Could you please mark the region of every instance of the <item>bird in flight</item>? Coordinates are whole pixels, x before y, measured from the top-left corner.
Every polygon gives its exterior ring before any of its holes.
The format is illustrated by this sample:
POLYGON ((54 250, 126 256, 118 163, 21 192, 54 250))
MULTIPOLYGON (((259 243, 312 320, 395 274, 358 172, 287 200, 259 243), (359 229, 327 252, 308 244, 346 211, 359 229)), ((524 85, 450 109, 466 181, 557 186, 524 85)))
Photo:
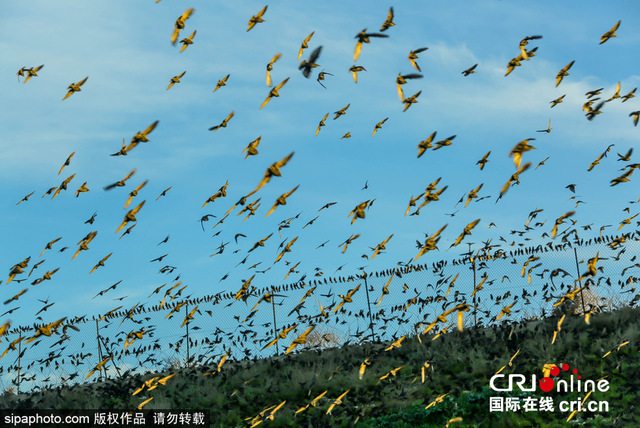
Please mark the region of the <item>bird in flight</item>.
POLYGON ((478 64, 477 63, 475 64, 469 68, 463 71, 462 71, 461 75, 462 74, 466 77, 470 75, 475 73, 475 70, 478 64))
POLYGON ((273 69, 273 66, 277 60, 278 61, 282 56, 282 53, 277 53, 266 66, 266 85, 270 87, 272 86, 271 74, 270 74, 273 69))
MULTIPOLYGON (((27 75, 23 83, 27 83, 32 77, 37 77, 37 72, 42 69, 45 65, 40 65, 39 67, 26 69, 24 67, 20 70, 23 70, 27 72, 27 75)), ((22 74, 18 74, 19 76, 22 74)), ((17 72, 20 73, 20 72, 21 71, 17 72)))
POLYGON ((387 16, 380 29, 380 31, 385 31, 389 29, 391 27, 396 25, 393 21, 394 17, 394 12, 393 7, 390 7, 387 16))
POLYGON ((612 28, 612 29, 608 31, 601 36, 601 40, 599 44, 603 44, 604 43, 611 38, 616 36, 615 32, 619 27, 621 23, 620 19, 612 28))
POLYGON ((230 76, 230 74, 228 74, 222 79, 218 80, 218 81, 215 88, 214 88, 213 92, 215 92, 220 88, 223 86, 226 86, 226 83, 228 79, 230 76))
POLYGON ((174 30, 171 37, 171 44, 175 45, 179 36, 180 30, 184 29, 186 20, 192 15, 195 9, 192 8, 185 10, 181 16, 177 18, 174 26, 174 30))
POLYGON ((180 79, 186 74, 186 71, 185 71, 180 74, 171 78, 170 83, 166 89, 167 90, 168 90, 177 83, 180 83, 180 79))
POLYGON ((303 52, 307 47, 308 49, 308 44, 315 32, 315 31, 311 33, 304 39, 304 40, 301 45, 297 59, 299 62, 303 52))
POLYGON ((551 124, 551 119, 549 119, 548 127, 547 129, 539 130, 535 131, 537 132, 541 132, 550 133, 551 131, 550 122, 551 124))
POLYGON ((235 113, 233 110, 220 124, 209 128, 209 131, 214 131, 215 133, 218 129, 222 128, 226 128, 229 121, 235 114, 235 113))
POLYGON ((196 34, 196 30, 194 30, 192 34, 188 37, 181 40, 180 43, 184 44, 183 45, 181 48, 180 52, 182 52, 190 45, 194 43, 193 40, 193 39, 196 34))
POLYGON ((70 97, 73 93, 82 91, 81 90, 81 86, 87 81, 88 77, 88 76, 76 83, 73 83, 68 86, 68 92, 62 100, 64 101, 65 100, 70 97))
POLYGON ((320 46, 315 49, 312 52, 308 59, 309 60, 303 60, 298 67, 302 72, 305 78, 309 78, 312 68, 320 66, 316 62, 322 50, 323 46, 320 46))
POLYGON ((333 76, 333 74, 323 71, 322 71, 318 74, 317 81, 322 87, 326 89, 326 85, 325 87, 321 82, 321 80, 325 80, 325 77, 326 75, 333 76))
POLYGON ((556 77, 556 88, 561 83, 564 77, 569 75, 568 71, 573 65, 575 61, 576 60, 573 60, 559 71, 556 77))
POLYGON ((265 22, 262 18, 268 7, 268 5, 267 5, 260 11, 255 15, 251 17, 248 23, 248 25, 247 32, 251 30, 258 23, 265 22))
POLYGON ((357 40, 356 46, 354 52, 353 61, 356 62, 360 55, 363 43, 370 43, 370 38, 373 37, 382 38, 386 38, 390 37, 386 34, 376 33, 366 33, 367 29, 365 28, 355 36, 357 40))
POLYGON ((408 58, 411 64, 417 71, 421 72, 421 70, 419 66, 416 62, 415 60, 419 58, 418 54, 427 50, 428 50, 428 47, 424 47, 414 50, 410 51, 408 58))
POLYGON ((279 97, 279 90, 288 82, 289 78, 287 78, 274 88, 271 89, 267 97, 264 101, 260 107, 261 110, 273 97, 279 97))

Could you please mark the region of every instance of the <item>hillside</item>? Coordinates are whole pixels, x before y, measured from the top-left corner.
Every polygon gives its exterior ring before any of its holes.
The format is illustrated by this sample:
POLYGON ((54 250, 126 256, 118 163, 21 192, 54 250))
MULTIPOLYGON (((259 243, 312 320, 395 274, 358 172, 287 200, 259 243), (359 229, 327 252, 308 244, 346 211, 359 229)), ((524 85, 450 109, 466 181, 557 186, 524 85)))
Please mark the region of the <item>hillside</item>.
MULTIPOLYGON (((259 360, 226 361, 217 372, 218 366, 170 370, 144 376, 134 376, 90 384, 20 395, 5 393, 0 399, 0 408, 97 409, 133 410, 144 400, 154 397, 143 409, 211 409, 212 426, 249 426, 265 419, 280 403, 287 401, 262 426, 365 426, 369 427, 442 426, 455 417, 452 426, 562 426, 571 412, 523 412, 489 412, 489 396, 525 397, 527 392, 494 392, 489 388, 490 378, 504 366, 503 374, 521 373, 527 376, 527 386, 533 373, 541 378, 543 365, 565 363, 588 379, 606 378, 611 386, 607 392, 595 391, 589 399, 609 402, 609 411, 600 413, 582 412, 575 415, 569 424, 585 422, 587 426, 640 426, 640 415, 636 408, 640 398, 640 381, 634 375, 640 371, 640 361, 637 345, 640 334, 638 324, 639 308, 624 308, 613 312, 593 315, 588 325, 582 317, 570 314, 564 319, 554 345, 551 341, 560 319, 559 314, 545 319, 458 331, 452 328, 435 339, 432 333, 418 337, 407 337, 400 346, 387 351, 391 343, 366 343, 321 350, 304 350, 298 353, 259 360), (175 372, 174 376, 152 391, 132 395, 145 381, 156 376, 167 376, 175 372), (329 406, 348 389, 341 404, 336 404, 328 416, 329 406), (315 405, 296 413, 325 391, 315 405), (359 373, 362 362, 370 362, 360 380, 359 373), (428 362, 423 383, 421 368, 428 362), (381 380, 382 376, 400 367, 398 371, 381 380), (441 401, 424 409, 439 396, 441 401)), ((542 393, 539 389, 529 394, 535 397, 552 396, 554 401, 584 399, 584 393, 542 393)))

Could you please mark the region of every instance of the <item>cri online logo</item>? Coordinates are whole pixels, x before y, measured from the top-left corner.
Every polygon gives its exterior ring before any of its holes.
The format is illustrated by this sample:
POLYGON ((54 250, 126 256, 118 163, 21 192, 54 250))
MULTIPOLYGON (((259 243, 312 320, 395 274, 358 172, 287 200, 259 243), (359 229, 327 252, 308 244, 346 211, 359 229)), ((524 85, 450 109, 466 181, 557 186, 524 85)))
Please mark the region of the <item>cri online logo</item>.
MULTIPOLYGON (((545 371, 546 376, 545 376, 537 382, 540 389, 545 392, 550 392, 555 388, 557 392, 585 392, 597 390, 603 392, 609 391, 609 383, 606 379, 601 379, 596 382, 592 380, 582 381, 577 369, 573 369, 569 381, 562 379, 556 381, 551 377, 558 377, 562 371, 567 372, 570 368, 568 364, 561 364, 560 367, 554 365, 545 371)), ((521 391, 536 391, 536 382, 537 378, 534 373, 531 377, 531 383, 529 388, 527 385, 527 380, 525 375, 519 374, 512 374, 508 375, 500 374, 496 374, 490 380, 490 386, 493 391, 512 391, 515 384, 521 391), (496 381, 506 377, 509 384, 505 387, 500 387, 496 386, 496 381)))

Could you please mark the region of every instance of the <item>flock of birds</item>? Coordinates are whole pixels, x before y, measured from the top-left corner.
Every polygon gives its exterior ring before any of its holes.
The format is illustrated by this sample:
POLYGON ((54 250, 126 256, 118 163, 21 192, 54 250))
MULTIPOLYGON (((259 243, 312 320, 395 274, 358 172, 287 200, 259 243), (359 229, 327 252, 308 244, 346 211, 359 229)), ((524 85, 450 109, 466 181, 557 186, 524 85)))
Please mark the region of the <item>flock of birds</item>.
MULTIPOLYGON (((305 275, 292 287, 261 289, 252 284, 257 274, 264 274, 272 268, 257 269, 266 259, 247 268, 256 272, 247 279, 243 280, 237 291, 217 294, 213 299, 191 300, 195 304, 183 319, 181 327, 193 321, 197 314, 208 313, 213 318, 213 312, 199 307, 204 303, 213 301, 214 305, 224 301, 246 301, 253 297, 259 298, 246 317, 236 316, 240 326, 248 322, 250 328, 261 302, 271 303, 274 298, 283 297, 280 292, 309 289, 289 314, 298 313, 297 321, 284 326, 276 331, 275 327, 260 339, 253 340, 264 350, 286 339, 292 332, 297 331, 295 339, 286 348, 286 355, 305 343, 317 324, 333 319, 338 322, 339 316, 346 313, 364 318, 364 312, 354 313, 347 311, 353 300, 362 298, 360 276, 338 278, 335 282, 358 282, 343 294, 329 292, 325 297, 331 301, 323 307, 319 299, 313 315, 300 315, 306 300, 312 296, 319 284, 334 281, 317 268, 312 279, 305 275)), ((387 314, 382 310, 376 313, 376 319, 395 319, 399 325, 409 320, 404 317, 409 306, 423 307, 434 302, 442 305, 442 312, 431 322, 420 322, 415 326, 419 336, 437 330, 443 335, 453 324, 446 326, 448 316, 456 315, 458 329, 463 329, 463 314, 472 308, 464 294, 456 290, 453 300, 447 298, 459 275, 444 276, 445 264, 432 266, 434 277, 439 277, 437 287, 448 286, 445 294, 423 298, 415 288, 416 295, 392 306, 387 314), (393 318, 390 313, 399 312, 393 318)), ((261 197, 257 197, 258 192, 270 183, 272 179, 284 175, 289 162, 295 162, 293 151, 267 168, 258 184, 235 202, 222 216, 206 214, 199 219, 203 232, 206 222, 217 220, 212 229, 219 226, 236 210, 236 216, 243 216, 244 221, 255 215, 262 204, 261 197)), ((122 319, 121 325, 128 319, 135 322, 134 317, 149 310, 171 309, 167 318, 180 312, 187 302, 175 302, 187 287, 181 283, 179 274, 170 285, 165 283, 148 296, 163 295, 160 304, 150 309, 140 302, 128 310, 119 305, 102 316, 100 320, 122 319)), ((2 357, 17 350, 19 345, 26 345, 54 335, 61 336, 56 346, 70 340, 68 330, 78 330, 76 324, 84 320, 63 318, 46 324, 41 315, 55 303, 41 300, 44 306, 34 315, 41 322, 26 330, 28 334, 10 342, 2 357)), ((38 278, 28 279, 43 262, 46 251, 66 251, 69 247, 60 247, 63 236, 43 243, 43 251, 36 257, 31 256, 15 261, 3 286, 26 281, 35 286, 51 280, 61 267, 51 268, 38 278)), ((414 258, 403 265, 386 273, 388 280, 380 289, 382 293, 374 302, 377 308, 389 292, 389 286, 393 278, 402 278, 402 274, 418 269, 414 263, 427 253, 438 249, 439 240, 449 224, 443 224, 434 232, 415 242, 418 250, 414 258)), ((542 290, 545 301, 555 301, 554 306, 560 305, 566 300, 573 300, 587 285, 578 286, 577 281, 595 279, 598 274, 598 255, 588 260, 586 272, 564 289, 565 285, 542 290)), ((114 233, 122 233, 121 238, 132 233, 147 200, 138 201, 149 180, 145 179, 129 192, 123 207, 127 210, 114 233)), ((589 122, 601 114, 607 103, 618 101, 624 103, 634 98, 636 87, 624 94, 619 83, 611 97, 601 96, 604 88, 593 89, 585 94, 587 99, 582 107, 589 122)), ((396 80, 397 92, 404 111, 419 102, 420 90, 407 97, 403 88, 411 81, 424 78, 419 63, 420 55, 429 49, 423 47, 409 52, 408 58, 410 65, 416 72, 398 74, 396 80)), ((531 168, 532 162, 524 162, 527 152, 536 148, 530 144, 536 138, 528 138, 515 145, 508 155, 513 158, 515 172, 510 173, 495 202, 499 201, 509 189, 520 183, 521 175, 531 168)), ((187 28, 195 9, 189 8, 176 19, 170 41, 173 45, 181 44, 180 53, 197 45, 197 31, 187 28), (189 35, 181 39, 186 30, 189 35)), ((449 186, 440 184, 440 177, 416 195, 410 197, 404 216, 416 216, 428 203, 437 202, 449 186)), ((297 56, 299 69, 305 78, 310 78, 318 64, 324 46, 310 47, 315 32, 311 32, 301 43, 297 56), (302 60, 306 50, 311 50, 307 58, 302 60)), ((553 249, 556 236, 565 244, 573 234, 579 240, 577 224, 570 219, 576 212, 572 210, 557 218, 550 231, 542 233, 542 238, 550 239, 547 249, 553 249), (568 226, 560 231, 562 225, 568 226)), ((357 62, 363 48, 377 39, 390 37, 388 31, 394 27, 394 8, 390 9, 378 32, 369 32, 366 28, 356 34, 353 61, 357 62)), ((537 56, 537 47, 530 48, 531 43, 542 38, 541 34, 523 37, 519 44, 519 54, 508 62, 505 77, 537 56)), ((265 108, 272 100, 282 97, 280 93, 292 77, 288 77, 273 86, 272 75, 282 54, 278 52, 266 66, 265 82, 269 90, 259 109, 265 108)), ((116 339, 106 338, 105 348, 113 350, 113 344, 122 345, 121 355, 135 342, 152 336, 153 329, 142 327, 126 333, 122 331, 116 339)), ((157 119, 143 130, 136 133, 129 141, 123 140, 122 146, 110 156, 126 156, 138 146, 148 143, 159 123, 157 119)), ((532 273, 549 278, 572 276, 561 268, 533 271, 542 267, 537 254, 531 253, 522 267, 522 277, 526 274, 530 284, 532 273)), ((284 279, 297 271, 298 265, 288 259, 299 236, 280 242, 273 265, 282 261, 290 267, 284 279)), ((452 145, 456 134, 438 141, 435 132, 417 145, 417 157, 421 158, 429 149, 436 151, 452 145)), ((236 267, 246 263, 250 253, 266 245, 276 232, 280 233, 298 219, 299 215, 280 221, 277 231, 270 231, 252 244, 246 253, 246 257, 236 267)), ((480 256, 492 254, 491 258, 511 258, 525 253, 508 253, 488 240, 481 249, 466 256, 483 260, 480 256)), ((490 320, 496 321, 511 314, 518 295, 509 303, 505 301, 512 296, 508 293, 503 296, 490 296, 493 303, 501 307, 497 315, 484 314, 490 320)), ((344 212, 351 222, 363 221, 377 199, 373 198, 361 202, 344 212)), ((73 173, 54 186, 45 191, 42 197, 49 196, 54 199, 69 189, 77 173, 73 173)), ((546 221, 535 221, 542 208, 530 213, 523 230, 511 232, 521 237, 544 226, 546 221)), ((98 236, 98 229, 88 233, 74 245, 75 251, 70 260, 90 250, 90 245, 98 236)), ((24 66, 17 71, 18 80, 26 83, 45 72, 44 65, 30 67, 24 66)), ((467 238, 482 220, 478 218, 456 232, 451 248, 467 242, 467 238)), ((289 199, 300 189, 298 184, 278 197, 266 212, 267 218, 280 207, 288 204, 289 199)), ((223 336, 232 341, 247 337, 253 331, 228 332, 218 329, 214 339, 206 344, 224 343, 223 336)), ((631 233, 603 240, 602 233, 607 226, 600 228, 600 241, 623 253, 625 240, 633 238, 631 233)), ((473 201, 477 201, 490 197, 478 195, 484 187, 482 183, 468 190, 459 201, 465 207, 473 201)), ((210 204, 220 204, 219 200, 227 197, 228 179, 224 184, 210 196, 203 198, 203 208, 210 204)), ((390 234, 361 257, 371 260, 386 250, 394 234, 390 234)), ((610 185, 614 186, 629 181, 633 172, 640 164, 629 163, 623 168, 624 173, 612 179, 610 185)), ((284 402, 265 410, 250 423, 251 427, 273 418, 284 402)), ((138 170, 133 169, 124 177, 102 188, 107 191, 128 186, 138 170)), ((247 32, 264 23, 268 11, 267 5, 248 20, 247 32)), ((80 92, 88 80, 88 76, 69 85, 62 101, 80 92)), ((259 154, 260 136, 244 147, 245 159, 259 154)), ((485 271, 469 298, 473 297, 479 290, 495 281, 485 271)), ((559 86, 568 75, 575 62, 571 61, 557 73, 555 87, 559 86)), ((232 110, 220 123, 209 128, 213 133, 229 126, 236 113, 232 110)), ((600 45, 617 36, 621 22, 619 20, 612 28, 601 36, 600 45)), ((7 298, 3 305, 19 304, 19 299, 33 288, 27 287, 7 298)), ((354 233, 337 246, 343 254, 361 234, 354 233)), ((111 351, 108 357, 100 361, 88 374, 86 378, 103 369, 115 354, 111 351)), ((155 379, 140 388, 150 390, 167 382, 171 376, 155 379)), ((332 74, 323 70, 316 75, 316 82, 324 88, 332 74)), ((358 84, 358 74, 367 71, 361 64, 349 67, 354 82, 358 84)), ((109 253, 96 262, 90 273, 105 267, 113 253, 109 253)), ((48 365, 63 357, 61 351, 37 361, 48 365)), ((180 84, 186 70, 170 79, 166 91, 180 84)), ((66 158, 58 172, 58 176, 71 167, 75 151, 66 158)), ((11 332, 11 320, 1 320, 0 337, 11 332)), ((407 335, 394 337, 387 351, 399 348, 407 335)), ((491 150, 475 163, 479 170, 483 170, 489 161, 491 150)), ((465 78, 479 72, 477 63, 460 72, 465 78)), ((156 340, 155 344, 137 349, 136 356, 160 348, 156 340)), ((231 353, 227 352, 219 360, 215 370, 207 375, 218 373, 231 353)), ((333 121, 347 114, 350 103, 333 113, 333 121)), ((588 167, 589 172, 604 158, 611 149, 612 144, 588 167)), ((327 413, 341 403, 349 391, 332 400, 327 413)), ((217 82, 213 93, 227 85, 230 73, 217 82)), ((327 390, 296 413, 315 407, 327 390)), ((319 134, 330 115, 328 111, 318 123, 315 135, 319 134)), ((75 197, 90 190, 85 180, 75 191, 75 197)), ((119 285, 120 281, 97 293, 94 298, 101 297, 119 285)), ((629 113, 635 127, 640 119, 640 109, 629 113)), ((230 242, 223 241, 212 257, 223 253, 230 242)), ((638 213, 622 220, 618 230, 631 223, 638 213)), ((159 271, 171 275, 177 268, 166 264, 159 271)), ((373 136, 383 127, 388 117, 374 125, 373 136)), ((619 161, 630 162, 632 148, 625 155, 619 154, 619 161)), ((319 208, 318 213, 333 207, 338 202, 328 202, 319 208)), ((27 204, 34 191, 21 198, 16 205, 27 204)), ((586 323, 597 308, 593 307, 583 313, 586 323)), ((311 226, 319 218, 320 213, 303 225, 301 230, 311 226)), ((528 294, 525 289, 521 299, 529 302, 537 292, 528 294)), ((167 187, 154 200, 166 197, 173 187, 167 187)), ((552 108, 563 102, 564 95, 550 102, 552 108)), ((357 339, 366 339, 372 336, 358 330, 357 339)), ((371 362, 365 360, 360 370, 360 378, 371 362)), ((247 235, 237 232, 234 237, 235 244, 247 235)), ((551 133, 551 120, 547 127, 536 132, 551 133)), ((1 315, 8 315, 21 308, 15 306, 1 315)), ((84 223, 93 225, 97 212, 84 223)), ((478 271, 487 269, 488 265, 482 260, 478 271)), ((167 254, 150 261, 162 263, 167 254)), ((158 245, 166 244, 169 239, 168 235, 158 245)), ((500 237, 506 246, 515 245, 500 237)), ((623 287, 633 282, 618 281, 623 287)), ((575 184, 566 187, 575 193, 575 184)), ((537 164, 536 169, 543 165, 548 158, 537 164)), ((552 342, 560 330, 561 320, 552 342)), ((84 358, 73 358, 79 364, 84 358)), ((316 248, 323 247, 330 241, 326 241, 316 248)), ((349 132, 341 138, 351 138, 349 132)), ((140 403, 140 408, 152 399, 140 403)), ((591 225, 581 227, 588 231, 591 225)), ((402 292, 407 293, 406 283, 402 292)), ((636 263, 628 268, 640 266, 636 263)), ((502 282, 511 279, 503 277, 502 282)), ((396 376, 395 372, 386 375, 396 376)), ((220 281, 226 280, 227 274, 220 281)))

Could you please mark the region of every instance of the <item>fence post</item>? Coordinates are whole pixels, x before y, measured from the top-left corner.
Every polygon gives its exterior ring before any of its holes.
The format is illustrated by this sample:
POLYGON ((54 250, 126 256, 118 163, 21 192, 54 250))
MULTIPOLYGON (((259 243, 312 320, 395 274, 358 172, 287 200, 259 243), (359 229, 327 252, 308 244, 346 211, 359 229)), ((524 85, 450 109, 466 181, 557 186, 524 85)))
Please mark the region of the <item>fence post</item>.
MULTIPOLYGON (((474 257, 472 255, 471 248, 472 244, 468 242, 469 248, 469 258, 471 262, 472 266, 473 276, 473 288, 475 292, 475 290, 477 285, 476 280, 476 261, 474 257)), ((477 327, 477 291, 476 291, 473 296, 474 314, 474 326, 477 327)))
POLYGON ((22 341, 18 341, 18 358, 17 377, 17 394, 20 394, 20 382, 21 362, 21 345, 22 341))
MULTIPOLYGON (((186 344, 187 356, 186 365, 187 369, 189 367, 190 355, 189 331, 189 320, 187 320, 186 325, 186 344)), ((189 313, 189 307, 187 302, 185 305, 185 311, 187 317, 189 313)))
MULTIPOLYGON (((576 265, 576 269, 578 277, 579 286, 582 287, 580 278, 581 278, 580 272, 579 269, 579 265, 577 253, 577 250, 574 246, 574 253, 576 265)), ((583 313, 584 315, 586 311, 585 308, 583 290, 580 291, 582 305, 583 313)))
MULTIPOLYGON (((96 320, 96 328, 98 347, 98 354, 99 362, 103 361, 103 355, 102 355, 100 338, 99 329, 99 322, 97 318, 96 320)), ((100 371, 100 381, 102 381, 103 380, 102 371, 101 369, 100 371)))
POLYGON ((367 297, 368 313, 370 322, 369 326, 371 331, 372 336, 372 340, 376 340, 374 331, 373 326, 373 322, 372 318, 370 301, 369 294, 369 289, 367 281, 367 273, 363 271, 363 276, 365 284, 366 296, 367 297))
MULTIPOLYGON (((277 326, 276 318, 275 301, 275 297, 273 296, 272 295, 271 300, 273 313, 274 327, 274 339, 278 337, 277 326)), ((279 355, 279 349, 278 342, 277 340, 275 344, 276 346, 276 355, 279 355)), ((271 291, 273 292, 274 291, 273 286, 272 285, 271 291)))

